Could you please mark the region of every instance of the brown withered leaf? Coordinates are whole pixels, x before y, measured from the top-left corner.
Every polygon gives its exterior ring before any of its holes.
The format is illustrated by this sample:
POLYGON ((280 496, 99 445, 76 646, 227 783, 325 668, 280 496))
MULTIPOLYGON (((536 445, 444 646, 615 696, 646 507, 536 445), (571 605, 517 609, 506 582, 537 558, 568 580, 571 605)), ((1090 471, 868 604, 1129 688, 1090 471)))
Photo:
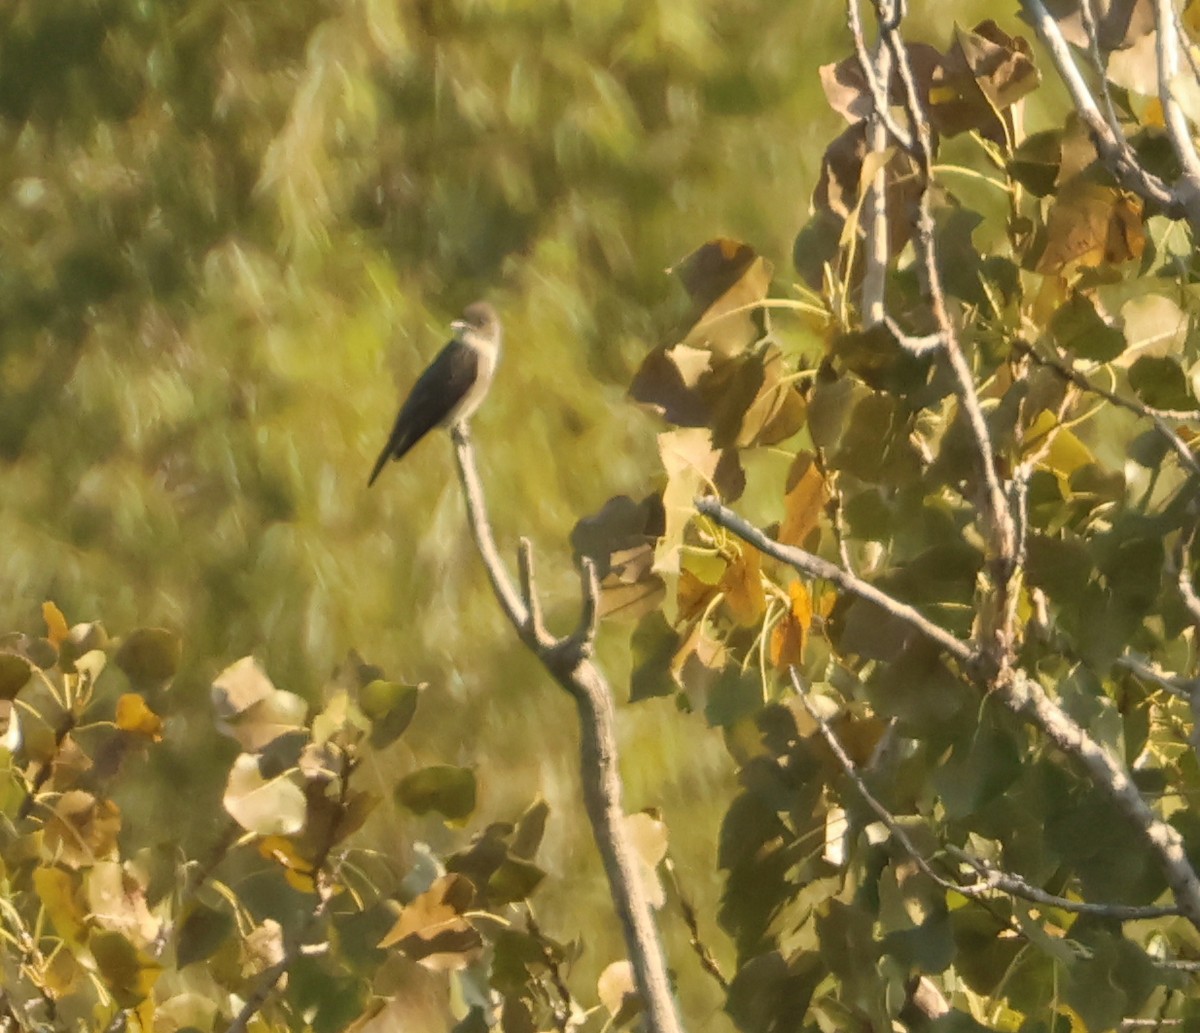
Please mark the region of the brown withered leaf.
POLYGON ((744 542, 738 555, 730 561, 720 582, 719 587, 724 597, 724 605, 731 619, 741 627, 749 627, 759 623, 766 606, 765 592, 762 583, 761 565, 762 553, 744 542))
POLYGON ((649 408, 669 422, 678 426, 703 426, 708 423, 711 401, 700 389, 700 379, 710 369, 711 352, 679 343, 673 346, 660 346, 651 351, 635 374, 628 390, 631 399, 649 408))
POLYGON ((685 567, 681 571, 677 587, 677 612, 680 621, 690 621, 700 616, 717 593, 718 589, 715 585, 706 583, 685 567))
POLYGON ((754 445, 774 445, 790 437, 802 428, 806 413, 806 405, 795 381, 787 379, 788 373, 781 351, 773 344, 754 358, 760 363, 761 379, 759 388, 753 400, 742 416, 735 443, 739 448, 754 445))
POLYGON ((812 453, 803 451, 796 456, 788 473, 785 498, 785 513, 776 539, 782 544, 801 547, 818 525, 824 508, 830 497, 829 489, 812 453))
POLYGON ((637 502, 625 495, 609 499, 597 513, 581 519, 572 531, 571 542, 576 558, 589 557, 595 564, 601 587, 600 615, 637 618, 659 604, 664 590, 661 579, 653 570, 655 544, 666 526, 661 496, 652 494, 637 502))
POLYGON ((1062 275, 1083 268, 1118 263, 1142 257, 1146 241, 1141 200, 1133 195, 1080 177, 1061 187, 1047 217, 1045 247, 1037 261, 1035 272, 1062 275))
POLYGON ((766 311, 756 306, 767 297, 773 270, 771 264, 747 244, 725 238, 717 238, 706 243, 679 262, 671 271, 680 278, 693 303, 693 309, 684 343, 690 347, 706 350, 721 358, 728 359, 739 354, 761 339, 767 328, 766 311))
POLYGON ((481 955, 483 943, 480 935, 463 915, 473 905, 475 894, 471 881, 462 875, 448 874, 437 879, 428 890, 418 896, 402 910, 397 922, 379 943, 380 948, 396 946, 409 958, 434 971, 455 971, 464 968, 481 955))
MULTIPOLYGON (((857 55, 851 55, 838 62, 822 66, 818 70, 821 83, 829 106, 851 123, 859 122, 871 115, 875 107, 873 98, 868 88, 857 55)), ((923 105, 927 107, 929 88, 934 70, 941 66, 942 56, 932 45, 909 41, 907 48, 914 79, 923 105)), ((901 106, 905 100, 905 88, 898 76, 893 76, 890 86, 889 104, 901 106)))
POLYGON ((1040 74, 1033 62, 1028 42, 1020 37, 1011 37, 989 19, 968 30, 956 27, 956 39, 944 57, 942 67, 934 73, 930 96, 930 120, 939 132, 947 136, 976 130, 987 138, 999 143, 1005 142, 1006 134, 1001 119, 1005 110, 1034 90, 1040 82, 1040 74))
MULTIPOLYGON (((1106 0, 1093 6, 1098 47, 1103 53, 1127 49, 1144 37, 1154 32, 1155 18, 1153 0, 1106 0)), ((1045 6, 1067 41, 1084 50, 1089 47, 1088 35, 1083 25, 1078 0, 1048 0, 1045 6)))
MULTIPOLYGON (((844 222, 856 214, 864 186, 864 165, 871 151, 866 138, 866 123, 858 123, 849 127, 829 144, 822 159, 821 173, 812 197, 812 206, 819 211, 826 211, 844 222)), ((901 251, 912 235, 912 220, 904 216, 911 211, 920 194, 921 187, 915 163, 908 155, 897 149, 890 154, 885 165, 885 188, 888 210, 897 216, 888 220, 890 255, 894 257, 901 251)))

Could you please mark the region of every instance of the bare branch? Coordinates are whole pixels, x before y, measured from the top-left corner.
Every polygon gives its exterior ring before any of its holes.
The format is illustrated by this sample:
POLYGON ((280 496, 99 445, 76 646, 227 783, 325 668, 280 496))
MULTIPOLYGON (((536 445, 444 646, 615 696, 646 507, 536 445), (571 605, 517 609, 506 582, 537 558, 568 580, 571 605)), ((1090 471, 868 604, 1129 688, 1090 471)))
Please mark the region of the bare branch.
MULTIPOLYGON (((888 260, 889 232, 887 201, 887 168, 885 162, 879 161, 864 201, 866 239, 865 266, 861 297, 861 310, 865 326, 872 327, 881 322, 886 313, 884 300, 888 260)), ((876 98, 877 109, 871 120, 868 139, 872 154, 881 155, 887 150, 889 130, 876 98)), ((886 94, 891 78, 891 53, 881 42, 876 49, 875 58, 879 78, 886 94)), ((849 0, 850 9, 856 9, 857 0, 849 0)), ((860 63, 864 56, 860 53, 860 63)))
POLYGON ((1104 103, 1104 113, 1110 130, 1114 139, 1124 142, 1124 134, 1116 112, 1108 82, 1105 63, 1100 50, 1098 32, 1093 9, 1094 0, 1081 0, 1080 7, 1081 22, 1089 42, 1089 52, 1098 81, 1102 99, 1104 103))
POLYGON ((904 622, 961 662, 965 676, 991 693, 1017 715, 1037 726, 1059 749, 1082 765, 1097 786, 1106 792, 1155 853, 1178 904, 1179 912, 1200 929, 1200 880, 1186 855, 1179 832, 1157 817, 1144 800, 1125 767, 1052 700, 1035 680, 1010 667, 990 671, 981 663, 982 657, 970 644, 962 642, 906 604, 900 603, 880 590, 809 552, 781 545, 713 499, 697 499, 697 509, 760 550, 810 576, 826 579, 842 590, 873 603, 904 622))
MULTIPOLYGON (((521 639, 565 691, 575 700, 580 720, 581 785, 585 807, 602 860, 646 1015, 646 1022, 652 1033, 683 1033, 670 987, 665 957, 653 912, 640 878, 638 860, 625 823, 612 696, 606 677, 587 654, 594 631, 598 590, 594 572, 585 568, 584 633, 558 640, 547 634, 545 641, 529 631, 533 626, 529 607, 520 598, 496 548, 469 434, 462 424, 451 433, 472 532, 499 604, 521 639)), ((521 562, 523 582, 531 597, 534 589, 531 561, 527 552, 521 562)))
POLYGON ((591 557, 583 557, 581 561, 581 578, 583 594, 583 601, 579 623, 568 640, 580 656, 589 656, 593 653, 596 635, 598 630, 600 586, 595 564, 591 557))
POLYGON ((511 624, 522 633, 531 618, 501 560, 486 515, 483 493, 467 426, 461 422, 450 431, 458 462, 461 485, 465 495, 472 533, 495 594, 511 624))
POLYGON ((534 571, 534 563, 531 544, 528 538, 520 537, 518 545, 518 567, 522 595, 527 609, 528 617, 525 633, 541 646, 548 646, 553 640, 545 626, 541 609, 534 571))
POLYGON ((878 120, 905 151, 911 151, 914 145, 911 134, 890 114, 890 67, 883 73, 884 64, 880 64, 880 75, 876 70, 876 62, 871 57, 865 39, 857 0, 847 0, 848 24, 860 66, 874 105, 873 118, 878 120))
POLYGON ((1123 668, 1141 680, 1151 682, 1175 697, 1190 701, 1200 687, 1200 680, 1185 678, 1162 671, 1142 657, 1129 654, 1117 659, 1116 666, 1123 668))
POLYGON ((1177 586, 1181 598, 1195 628, 1200 632, 1200 599, 1191 576, 1191 547, 1196 534, 1195 523, 1182 534, 1175 550, 1174 562, 1176 569, 1177 586))
MULTIPOLYGON (((988 537, 995 569, 993 573, 994 587, 999 597, 997 612, 1006 613, 1016 549, 1013 521, 1006 494, 997 471, 993 447, 975 385, 974 376, 963 351, 947 307, 935 237, 935 224, 932 213, 933 161, 932 133, 909 57, 909 52, 892 12, 879 0, 874 1, 883 39, 892 55, 904 92, 904 106, 917 146, 913 152, 920 167, 922 180, 915 224, 915 243, 920 268, 943 352, 957 382, 955 391, 976 445, 976 458, 982 478, 988 537)), ((984 642, 995 663, 1009 663, 1012 644, 1001 627, 985 629, 984 642)))
POLYGON ((1182 914, 1196 927, 1200 929, 1200 881, 1185 852, 1180 834, 1156 815, 1146 802, 1125 767, 1052 700, 1038 682, 1021 671, 1011 671, 991 685, 993 694, 1016 713, 1035 724, 1058 748, 1081 764, 1097 786, 1103 789, 1155 853, 1182 914))

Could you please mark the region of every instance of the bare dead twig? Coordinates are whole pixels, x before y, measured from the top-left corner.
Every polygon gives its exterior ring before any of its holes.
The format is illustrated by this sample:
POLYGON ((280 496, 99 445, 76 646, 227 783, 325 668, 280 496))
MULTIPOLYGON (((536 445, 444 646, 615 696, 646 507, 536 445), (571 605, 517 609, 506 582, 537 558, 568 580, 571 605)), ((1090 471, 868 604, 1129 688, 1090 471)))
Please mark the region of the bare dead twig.
POLYGON ((576 702, 581 730, 581 785, 585 806, 609 884, 649 1026, 653 1033, 681 1033, 682 1028, 670 988, 665 957, 652 909, 638 874, 638 861, 625 825, 611 689, 604 675, 590 657, 596 622, 598 588, 594 570, 584 566, 584 599, 580 624, 573 634, 561 639, 535 633, 536 587, 531 557, 523 546, 521 563, 522 597, 501 560, 487 515, 486 502, 468 429, 460 424, 451 433, 472 534, 498 601, 519 636, 557 682, 576 702))
POLYGON ((1181 70, 1180 53, 1181 48, 1177 28, 1176 14, 1172 0, 1154 0, 1156 31, 1156 53, 1158 69, 1158 95, 1172 148, 1183 169, 1183 181, 1189 193, 1194 194, 1200 187, 1200 156, 1197 152, 1187 118, 1174 93, 1174 82, 1181 70))
POLYGON ((729 981, 722 971, 712 951, 702 939, 695 909, 687 895, 684 891, 674 864, 669 855, 664 860, 664 868, 671 880, 682 918, 689 933, 689 943, 697 957, 702 969, 714 979, 723 991, 728 991, 729 981))

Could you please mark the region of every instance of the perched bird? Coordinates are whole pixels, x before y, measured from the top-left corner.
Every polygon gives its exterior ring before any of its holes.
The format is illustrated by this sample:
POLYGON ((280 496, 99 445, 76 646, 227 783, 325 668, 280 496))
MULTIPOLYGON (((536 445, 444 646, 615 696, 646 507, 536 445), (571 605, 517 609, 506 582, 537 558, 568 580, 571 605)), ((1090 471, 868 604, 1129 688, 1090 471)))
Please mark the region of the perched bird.
POLYGON ((376 461, 368 481, 368 487, 374 482, 389 459, 399 460, 434 427, 452 427, 465 421, 475 412, 486 394, 494 373, 501 345, 502 331, 498 316, 490 304, 480 301, 467 306, 460 319, 452 323, 453 336, 418 379, 401 408, 387 443, 376 461))

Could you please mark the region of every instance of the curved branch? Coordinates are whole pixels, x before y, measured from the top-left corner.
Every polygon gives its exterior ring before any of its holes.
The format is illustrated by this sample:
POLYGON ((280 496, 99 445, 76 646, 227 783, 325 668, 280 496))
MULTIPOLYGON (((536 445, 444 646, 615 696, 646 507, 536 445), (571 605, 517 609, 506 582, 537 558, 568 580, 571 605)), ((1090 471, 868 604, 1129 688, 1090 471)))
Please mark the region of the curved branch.
POLYGON ((581 731, 581 783, 585 806, 610 887, 651 1033, 683 1033, 671 991, 664 954, 653 912, 639 874, 637 856, 628 834, 622 802, 623 789, 619 771, 612 692, 603 673, 590 658, 597 590, 594 571, 584 570, 584 616, 577 632, 560 640, 548 635, 531 616, 539 611, 529 549, 523 547, 521 567, 524 597, 519 593, 496 548, 468 430, 460 423, 451 432, 471 530, 498 601, 520 638, 558 683, 576 701, 581 731))

